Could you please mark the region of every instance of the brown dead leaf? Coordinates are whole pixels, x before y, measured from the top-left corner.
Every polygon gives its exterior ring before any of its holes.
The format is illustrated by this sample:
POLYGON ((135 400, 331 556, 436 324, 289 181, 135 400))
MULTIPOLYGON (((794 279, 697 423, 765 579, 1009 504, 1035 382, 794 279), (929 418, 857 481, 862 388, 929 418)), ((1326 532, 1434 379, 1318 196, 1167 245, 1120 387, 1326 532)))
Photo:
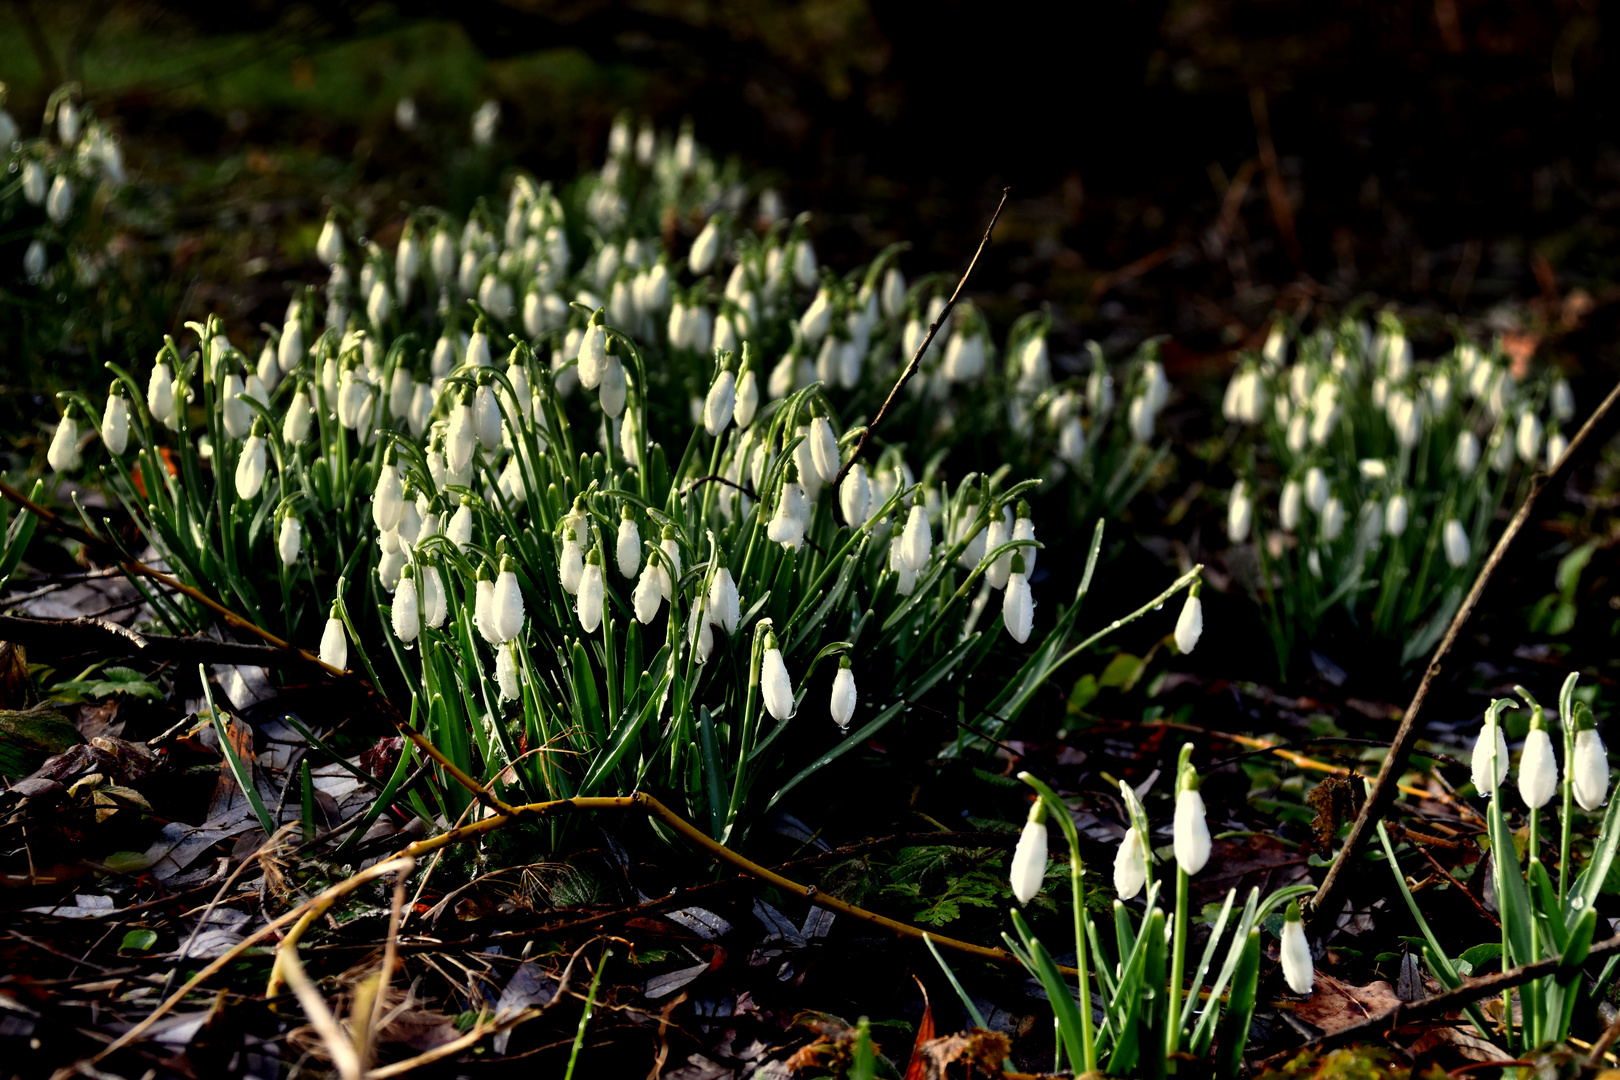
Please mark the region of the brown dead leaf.
POLYGON ((910 1060, 903 1080, 928 1080, 926 1044, 935 1038, 935 1024, 926 989, 920 978, 913 976, 924 999, 924 1013, 919 1023, 910 1060))
MULTIPOLYGON (((1506 1060, 1513 1057, 1499 1046, 1482 1038, 1474 1031, 1466 1031, 1459 1027, 1439 1024, 1423 1028, 1407 1049, 1409 1056, 1416 1058, 1446 1052, 1454 1053, 1468 1061, 1477 1062, 1506 1060)), ((1403 1035, 1409 1030, 1403 1029, 1403 1035)))
POLYGON ((979 1075, 994 1076, 1001 1074, 1003 1064, 1010 1055, 1011 1043, 1005 1034, 976 1028, 966 1033, 955 1034, 932 1040, 921 1046, 921 1054, 927 1063, 928 1071, 921 1075, 927 1080, 946 1080, 950 1077, 979 1075), (966 1068, 950 1071, 950 1067, 959 1065, 966 1068))
POLYGON ((1192 886, 1195 902, 1200 905, 1222 901, 1229 889, 1237 888, 1240 898, 1252 887, 1260 888, 1262 895, 1309 878, 1305 856, 1286 847, 1275 836, 1253 834, 1240 839, 1215 841, 1210 861, 1204 872, 1193 879, 1192 886))
POLYGON ((1314 851, 1331 853, 1341 825, 1356 816, 1360 807, 1357 785, 1342 777, 1326 776, 1307 795, 1307 801, 1315 813, 1312 825, 1314 851))
POLYGON ((1311 997, 1295 1006, 1295 1016, 1330 1034, 1389 1010, 1399 1004, 1400 1000, 1389 982, 1377 981, 1361 986, 1346 983, 1318 971, 1315 975, 1314 989, 1311 997))

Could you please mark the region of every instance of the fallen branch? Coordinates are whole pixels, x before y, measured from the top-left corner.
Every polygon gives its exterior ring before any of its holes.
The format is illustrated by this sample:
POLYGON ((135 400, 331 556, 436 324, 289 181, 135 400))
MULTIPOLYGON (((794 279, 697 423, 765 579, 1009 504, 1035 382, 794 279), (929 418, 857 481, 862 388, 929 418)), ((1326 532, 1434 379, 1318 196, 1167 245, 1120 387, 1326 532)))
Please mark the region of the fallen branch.
POLYGON ((86 616, 70 619, 46 619, 0 614, 0 640, 14 642, 30 649, 55 650, 63 654, 85 652, 142 658, 160 662, 247 664, 266 667, 284 667, 304 664, 303 658, 284 649, 263 645, 224 641, 200 635, 174 636, 146 634, 104 619, 86 616))
MULTIPOLYGON (((1413 1003, 1402 1003, 1355 1023, 1269 1057, 1258 1063, 1259 1070, 1279 1064, 1306 1050, 1322 1050, 1369 1038, 1384 1039, 1387 1033, 1403 1023, 1439 1020, 1469 1004, 1546 976, 1568 974, 1561 969, 1561 957, 1548 959, 1468 981, 1462 986, 1413 1003)), ((1588 961, 1620 953, 1620 934, 1592 945, 1587 957, 1588 961)))
POLYGON ((854 448, 832 483, 835 500, 841 484, 862 453, 872 433, 887 416, 905 385, 918 371, 922 357, 926 354, 936 335, 950 315, 960 294, 988 243, 1010 192, 1010 188, 1003 188, 999 202, 971 260, 939 315, 930 326, 925 337, 871 422, 864 427, 854 448))
POLYGON ((1404 715, 1365 803, 1312 902, 1312 919, 1322 916, 1331 921, 1338 915, 1335 906, 1349 868, 1367 841, 1372 828, 1385 815, 1393 801, 1398 779, 1404 772, 1419 729, 1417 721, 1430 694, 1463 631, 1477 609, 1486 590, 1516 541, 1536 515, 1540 497, 1549 487, 1560 486, 1568 479, 1576 464, 1603 445, 1620 419, 1614 407, 1620 399, 1619 383, 1581 427, 1552 471, 1533 476, 1528 494, 1490 554, 1431 659, 1404 715))

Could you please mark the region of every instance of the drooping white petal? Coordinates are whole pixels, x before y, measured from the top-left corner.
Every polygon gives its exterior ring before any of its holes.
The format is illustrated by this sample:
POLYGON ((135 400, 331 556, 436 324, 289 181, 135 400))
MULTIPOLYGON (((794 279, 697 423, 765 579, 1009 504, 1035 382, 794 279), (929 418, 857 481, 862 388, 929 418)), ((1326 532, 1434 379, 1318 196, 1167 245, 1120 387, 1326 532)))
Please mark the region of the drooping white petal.
POLYGON ((1610 769, 1605 746, 1601 738, 1595 730, 1589 729, 1577 732, 1575 740, 1572 778, 1575 798, 1582 808, 1589 811, 1597 809, 1605 800, 1610 774, 1610 769))
POLYGON ((291 566, 296 560, 301 550, 302 536, 302 526, 298 518, 289 515, 282 519, 278 534, 278 553, 284 565, 291 566))
POLYGON ((1021 644, 1027 641, 1032 630, 1034 602, 1026 574, 1014 572, 1010 574, 1003 597, 1002 616, 1005 627, 1014 640, 1021 644))
POLYGON ((415 640, 419 635, 421 626, 419 598, 414 578, 406 577, 401 580, 394 596, 391 614, 393 629, 401 641, 409 643, 415 640))
POLYGON ((1546 729, 1532 729, 1527 736, 1520 762, 1518 788, 1522 799, 1529 808, 1538 809, 1545 805, 1552 797, 1556 790, 1558 781, 1558 768, 1550 735, 1546 729))
POLYGON ((1202 635, 1204 622, 1201 601, 1197 595, 1189 594, 1177 622, 1174 633, 1175 642, 1179 651, 1185 654, 1193 651, 1202 635))
POLYGON ((587 633, 594 633, 600 625, 602 620, 604 589, 602 569, 600 565, 588 562, 584 567, 576 600, 576 611, 582 629, 587 633))
POLYGON ((1178 793, 1174 817, 1174 850, 1178 865, 1188 875, 1195 875, 1203 869, 1210 856, 1211 838, 1207 822, 1204 802, 1198 790, 1184 790, 1178 793))
POLYGON ((1026 821, 1014 851, 1010 875, 1011 890, 1021 905, 1025 904, 1039 892, 1044 878, 1048 857, 1047 825, 1043 822, 1032 819, 1026 821))
POLYGON ((524 603, 520 586, 514 571, 509 569, 500 571, 495 583, 491 626, 500 642, 510 641, 521 635, 524 618, 524 603))
POLYGON ((915 572, 919 572, 927 566, 932 548, 932 538, 931 529, 926 508, 921 505, 913 505, 910 510, 905 528, 901 538, 901 555, 908 568, 915 572))
POLYGON ((333 616, 328 619, 324 628, 319 650, 319 658, 325 665, 338 670, 346 670, 348 651, 347 638, 343 622, 338 618, 333 616))
POLYGON ((81 456, 77 448, 78 432, 77 422, 72 415, 65 415, 58 423, 47 452, 47 462, 55 472, 69 472, 79 469, 81 462, 81 456))
POLYGON ((1508 750, 1505 736, 1499 724, 1487 722, 1481 729, 1474 746, 1471 761, 1472 780, 1477 791, 1487 797, 1495 793, 1508 774, 1509 766, 1508 750), (1494 779, 1492 771, 1494 764, 1494 779))
POLYGON ((762 693, 767 710, 773 718, 784 721, 794 714, 794 703, 791 682, 779 649, 771 648, 765 651, 760 674, 762 693))
POLYGON ((1141 839, 1134 827, 1129 827, 1116 853, 1113 870, 1114 884, 1119 900, 1130 900, 1139 893, 1146 883, 1147 869, 1145 850, 1141 839))
POLYGON ((1285 920, 1281 937, 1280 950, 1281 965, 1286 982, 1293 992, 1300 995, 1308 995, 1312 992, 1314 981, 1314 965, 1302 921, 1296 918, 1285 920))

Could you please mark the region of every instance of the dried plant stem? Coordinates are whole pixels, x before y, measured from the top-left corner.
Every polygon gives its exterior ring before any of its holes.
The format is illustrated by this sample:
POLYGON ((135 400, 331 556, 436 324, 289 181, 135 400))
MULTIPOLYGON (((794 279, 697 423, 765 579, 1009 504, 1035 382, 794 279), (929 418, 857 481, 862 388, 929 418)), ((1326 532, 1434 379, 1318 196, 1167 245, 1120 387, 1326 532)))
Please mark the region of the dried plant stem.
POLYGON ((1385 757, 1367 799, 1312 902, 1312 919, 1320 916, 1331 922, 1338 915, 1336 904, 1350 869, 1374 826, 1386 814, 1395 797, 1397 780, 1406 769, 1408 757, 1418 734, 1418 719, 1463 630, 1474 614, 1491 580, 1537 511, 1539 499, 1546 490, 1567 480, 1576 465, 1605 442, 1614 424, 1620 420, 1614 408, 1620 397, 1619 383, 1584 423, 1551 471, 1533 476, 1527 495, 1487 559, 1428 664, 1385 757))

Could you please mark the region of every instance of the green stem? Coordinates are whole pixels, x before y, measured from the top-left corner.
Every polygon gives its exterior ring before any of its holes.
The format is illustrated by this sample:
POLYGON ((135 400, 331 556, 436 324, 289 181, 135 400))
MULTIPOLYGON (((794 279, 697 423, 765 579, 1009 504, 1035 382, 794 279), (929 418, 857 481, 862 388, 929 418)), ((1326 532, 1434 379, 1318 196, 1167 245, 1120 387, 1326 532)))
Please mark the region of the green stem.
POLYGON ((1168 1067, 1173 1070, 1174 1066, 1171 1058, 1180 1048, 1182 1001, 1190 901, 1190 875, 1178 865, 1176 873, 1177 883, 1177 898, 1172 947, 1168 1023, 1166 1033, 1165 1053, 1168 1067))

